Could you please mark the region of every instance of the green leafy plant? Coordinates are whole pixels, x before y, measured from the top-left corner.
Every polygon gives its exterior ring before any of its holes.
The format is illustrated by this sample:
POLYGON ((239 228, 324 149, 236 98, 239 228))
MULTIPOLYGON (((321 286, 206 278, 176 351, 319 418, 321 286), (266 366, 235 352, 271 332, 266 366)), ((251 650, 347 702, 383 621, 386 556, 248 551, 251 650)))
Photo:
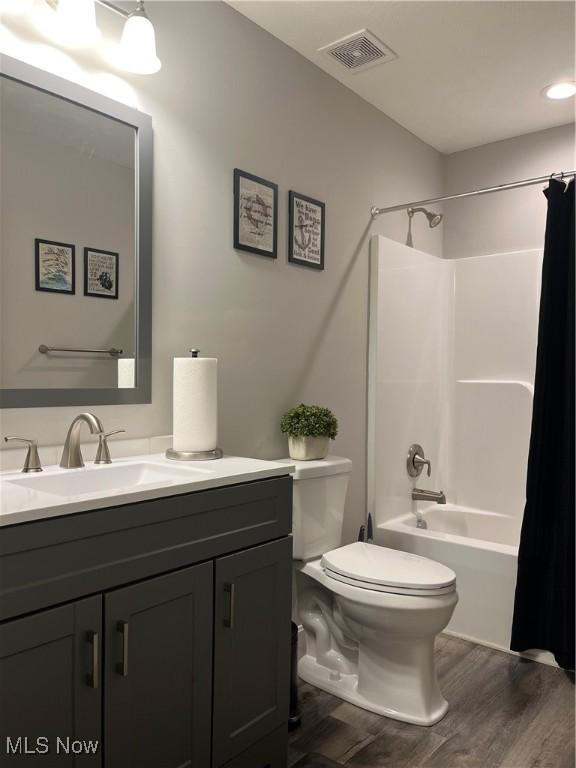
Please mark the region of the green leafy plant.
POLYGON ((314 405, 309 405, 301 404, 289 410, 282 418, 280 426, 282 432, 292 437, 328 437, 334 440, 338 433, 338 421, 332 412, 327 408, 314 405))

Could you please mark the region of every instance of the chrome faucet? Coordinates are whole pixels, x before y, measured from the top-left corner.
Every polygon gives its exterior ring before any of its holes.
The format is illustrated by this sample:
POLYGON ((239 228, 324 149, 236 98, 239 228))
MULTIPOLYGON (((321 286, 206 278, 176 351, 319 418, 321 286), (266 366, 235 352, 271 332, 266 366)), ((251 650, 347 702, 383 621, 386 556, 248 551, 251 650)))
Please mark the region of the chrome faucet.
POLYGON ((413 488, 411 495, 413 501, 420 501, 418 500, 426 501, 432 501, 438 504, 446 504, 446 499, 445 495, 443 491, 435 491, 423 489, 413 488))
POLYGON ((105 432, 102 424, 98 417, 89 412, 80 414, 74 418, 68 431, 60 463, 60 467, 65 468, 80 468, 84 466, 80 443, 80 434, 82 423, 87 423, 91 433, 99 435, 105 432))

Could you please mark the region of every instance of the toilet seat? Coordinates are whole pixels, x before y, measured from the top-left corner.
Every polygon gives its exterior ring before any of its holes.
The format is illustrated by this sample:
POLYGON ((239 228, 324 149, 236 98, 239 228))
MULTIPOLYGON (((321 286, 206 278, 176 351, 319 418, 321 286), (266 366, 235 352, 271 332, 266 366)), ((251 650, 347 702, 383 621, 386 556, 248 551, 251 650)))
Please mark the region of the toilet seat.
POLYGON ((355 543, 335 549, 323 555, 321 561, 322 568, 328 577, 360 589, 397 594, 419 596, 447 594, 456 590, 456 575, 450 568, 427 558, 404 552, 362 542, 355 543))

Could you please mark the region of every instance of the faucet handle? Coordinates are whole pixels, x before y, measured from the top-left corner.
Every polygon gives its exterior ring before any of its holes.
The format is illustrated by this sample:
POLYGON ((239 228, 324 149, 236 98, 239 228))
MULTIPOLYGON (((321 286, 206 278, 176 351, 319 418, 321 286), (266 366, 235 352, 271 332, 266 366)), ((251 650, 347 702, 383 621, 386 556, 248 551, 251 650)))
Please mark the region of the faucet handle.
POLYGON ((12 436, 6 436, 4 439, 5 442, 16 441, 24 443, 28 445, 28 449, 22 471, 23 473, 42 472, 42 467, 38 451, 38 445, 36 440, 12 436))
POLYGON ((112 461, 107 443, 107 439, 113 435, 126 432, 126 429, 117 429, 106 433, 104 432, 99 433, 99 444, 94 464, 110 464, 112 461))
POLYGON ((409 476, 414 478, 419 477, 424 466, 427 466, 427 476, 430 477, 431 473, 431 464, 430 460, 426 459, 423 448, 418 444, 411 444, 406 461, 407 471, 409 476))
POLYGON ((427 476, 430 477, 431 475, 431 462, 418 454, 413 457, 413 465, 418 468, 422 468, 427 465, 427 476))

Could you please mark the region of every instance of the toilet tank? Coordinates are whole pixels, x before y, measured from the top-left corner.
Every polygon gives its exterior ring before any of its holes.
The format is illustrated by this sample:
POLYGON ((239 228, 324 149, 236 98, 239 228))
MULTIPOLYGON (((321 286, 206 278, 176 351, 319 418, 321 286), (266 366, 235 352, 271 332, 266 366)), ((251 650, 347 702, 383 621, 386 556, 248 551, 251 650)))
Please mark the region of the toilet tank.
POLYGON ((349 477, 352 469, 352 463, 349 459, 333 456, 329 456, 323 460, 299 461, 284 459, 282 463, 294 464, 296 468, 293 474, 293 558, 299 560, 307 560, 317 557, 341 545, 344 510, 349 477))

